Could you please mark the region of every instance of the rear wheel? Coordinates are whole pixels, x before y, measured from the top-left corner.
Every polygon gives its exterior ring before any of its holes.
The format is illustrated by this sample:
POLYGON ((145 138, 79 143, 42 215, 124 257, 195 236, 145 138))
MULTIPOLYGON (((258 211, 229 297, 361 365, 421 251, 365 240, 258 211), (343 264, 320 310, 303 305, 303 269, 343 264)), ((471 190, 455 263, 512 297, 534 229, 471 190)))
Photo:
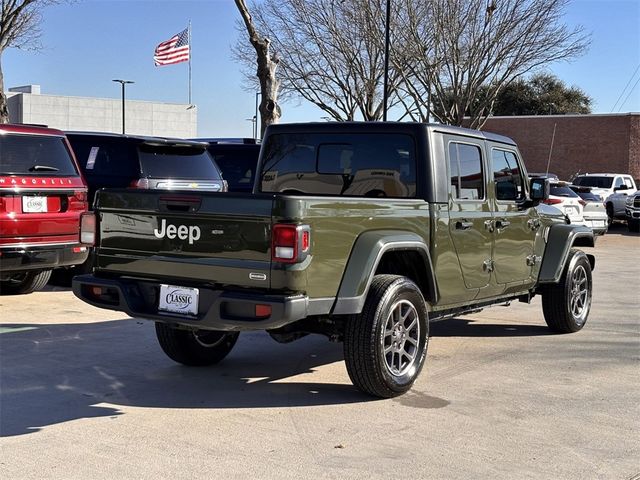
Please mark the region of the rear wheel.
POLYGON ((351 316, 346 323, 344 338, 344 351, 346 367, 350 378, 356 387, 364 392, 377 397, 386 398, 397 396, 409 390, 417 378, 424 364, 428 341, 428 316, 424 299, 418 287, 408 278, 395 275, 376 275, 372 282, 361 314, 351 316))
POLYGON ((572 333, 582 329, 587 320, 590 309, 592 296, 592 279, 590 263, 585 253, 579 250, 571 250, 565 269, 559 283, 546 286, 542 296, 543 311, 546 322, 551 330, 561 333, 572 333))
POLYGON ((176 328, 156 321, 156 335, 162 349, 168 357, 177 362, 190 366, 206 366, 216 364, 225 358, 233 348, 239 336, 239 332, 228 332, 205 330, 189 330, 176 328))
POLYGON ((27 294, 41 289, 46 285, 50 278, 51 274, 51 270, 44 270, 42 271, 30 271, 13 275, 8 279, 0 282, 0 293, 5 294, 27 294))
POLYGON ((628 221, 628 230, 631 232, 639 233, 640 231, 640 219, 633 218, 629 218, 628 221))

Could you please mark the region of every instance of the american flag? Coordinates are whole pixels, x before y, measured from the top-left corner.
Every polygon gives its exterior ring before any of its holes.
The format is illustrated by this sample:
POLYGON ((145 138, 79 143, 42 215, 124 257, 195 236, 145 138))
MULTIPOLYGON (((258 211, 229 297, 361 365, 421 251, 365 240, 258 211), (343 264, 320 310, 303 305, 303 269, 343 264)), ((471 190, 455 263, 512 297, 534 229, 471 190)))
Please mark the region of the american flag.
POLYGON ((189 61, 190 57, 189 32, 189 29, 186 29, 175 35, 168 40, 161 43, 156 47, 154 54, 154 62, 155 66, 161 66, 174 64, 182 62, 189 61))

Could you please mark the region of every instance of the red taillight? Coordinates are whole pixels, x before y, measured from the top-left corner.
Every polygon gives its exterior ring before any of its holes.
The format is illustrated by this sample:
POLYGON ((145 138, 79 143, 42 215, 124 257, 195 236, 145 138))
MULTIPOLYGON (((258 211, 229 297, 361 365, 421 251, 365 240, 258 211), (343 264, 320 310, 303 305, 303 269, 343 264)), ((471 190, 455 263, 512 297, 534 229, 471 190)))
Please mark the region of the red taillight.
POLYGON ((5 201, 4 197, 0 197, 0 212, 5 212, 6 210, 5 201))
POLYGON ((94 245, 96 237, 96 219, 94 214, 90 212, 81 215, 80 230, 80 243, 88 245, 94 245))
POLYGON ((272 244, 273 248, 272 253, 272 259, 276 261, 291 263, 296 262, 297 252, 297 225, 278 224, 273 226, 272 244))
POLYGON ((272 260, 285 263, 296 263, 301 261, 308 255, 310 248, 310 230, 308 226, 304 225, 282 224, 274 224, 272 234, 272 260))
POLYGON ((271 305, 260 304, 256 304, 255 307, 255 317, 260 318, 266 318, 270 316, 271 316, 272 310, 272 309, 271 305))
POLYGON ((94 287, 90 287, 90 290, 93 295, 97 297, 100 297, 103 293, 103 288, 98 286, 92 286, 94 287))
POLYGON ((560 199, 548 198, 550 199, 545 200, 544 203, 550 205, 558 204, 562 203, 562 200, 560 199))
POLYGON ((140 178, 142 179, 133 180, 130 184, 130 188, 149 189, 150 187, 150 183, 148 179, 146 178, 140 178))
POLYGON ((580 205, 584 206, 583 207, 587 205, 587 202, 585 200, 581 199, 578 200, 578 201, 580 205))
POLYGON ((88 207, 87 202, 87 191, 74 191, 72 195, 68 197, 68 210, 73 211, 86 211, 88 207))

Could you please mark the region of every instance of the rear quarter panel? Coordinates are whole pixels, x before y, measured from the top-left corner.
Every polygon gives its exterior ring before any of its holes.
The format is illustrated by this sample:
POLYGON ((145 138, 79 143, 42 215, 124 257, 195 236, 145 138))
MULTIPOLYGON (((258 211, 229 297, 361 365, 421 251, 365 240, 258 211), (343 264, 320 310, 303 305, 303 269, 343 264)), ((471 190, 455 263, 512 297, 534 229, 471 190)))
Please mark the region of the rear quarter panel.
POLYGON ((422 199, 389 199, 330 197, 277 196, 274 202, 273 222, 308 224, 311 228, 311 254, 303 264, 294 265, 276 264, 272 265, 271 288, 278 289, 305 291, 310 298, 332 297, 336 296, 348 261, 357 238, 364 232, 376 230, 397 230, 417 233, 429 246, 429 204, 422 199))

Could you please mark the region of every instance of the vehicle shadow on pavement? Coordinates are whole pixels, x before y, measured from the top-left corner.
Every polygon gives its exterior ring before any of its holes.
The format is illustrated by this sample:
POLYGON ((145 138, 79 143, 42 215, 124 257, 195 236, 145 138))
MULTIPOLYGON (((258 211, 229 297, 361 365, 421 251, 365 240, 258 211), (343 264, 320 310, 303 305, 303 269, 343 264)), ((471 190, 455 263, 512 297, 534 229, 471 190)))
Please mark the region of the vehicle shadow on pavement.
POLYGON ((343 364, 328 366, 343 359, 342 347, 318 336, 310 336, 290 344, 278 344, 263 333, 243 333, 233 351, 221 364, 211 367, 187 367, 176 364, 164 355, 157 344, 152 323, 127 319, 94 323, 64 324, 4 324, 0 328, 0 437, 19 435, 36 432, 46 426, 83 418, 112 417, 126 413, 120 408, 125 406, 163 408, 272 408, 355 403, 375 400, 356 390, 351 384, 343 364))
POLYGON ((640 234, 633 232, 629 231, 626 223, 615 222, 610 225, 608 230, 605 235, 614 236, 612 235, 623 236, 638 237, 640 234))
POLYGON ((486 320, 478 321, 471 318, 454 318, 430 323, 430 336, 435 337, 518 337, 529 336, 556 335, 545 325, 515 324, 496 324, 486 323, 486 320))

